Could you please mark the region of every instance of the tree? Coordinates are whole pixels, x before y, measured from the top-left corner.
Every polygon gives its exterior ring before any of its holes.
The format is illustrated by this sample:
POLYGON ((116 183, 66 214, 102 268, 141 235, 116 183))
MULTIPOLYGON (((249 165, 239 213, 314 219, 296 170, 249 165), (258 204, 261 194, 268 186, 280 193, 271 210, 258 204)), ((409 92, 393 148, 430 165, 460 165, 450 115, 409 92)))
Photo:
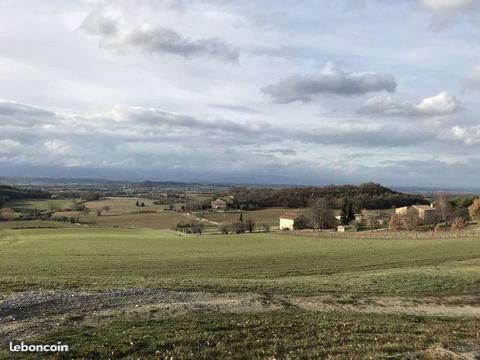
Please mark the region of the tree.
POLYGON ((452 212, 452 207, 450 203, 446 194, 439 194, 436 201, 437 208, 438 208, 441 220, 445 223, 445 229, 446 229, 451 218, 452 212))
POLYGON ((247 231, 250 233, 252 233, 254 231, 256 223, 255 222, 255 221, 251 219, 247 219, 245 222, 245 226, 247 231))
POLYGON ((341 211, 340 219, 340 223, 343 225, 347 225, 354 220, 355 220, 355 215, 353 209, 353 205, 351 201, 345 199, 342 204, 341 211))
POLYGON ((471 218, 475 220, 480 220, 480 198, 476 198, 478 199, 475 199, 472 205, 468 208, 471 218))
POLYGON ((463 218, 465 221, 466 222, 470 221, 470 215, 468 209, 468 207, 467 207, 460 206, 456 207, 453 213, 453 219, 459 218, 463 218))
POLYGON ((337 222, 332 209, 330 209, 328 202, 325 198, 319 198, 314 200, 311 206, 312 208, 312 217, 313 223, 315 228, 320 229, 325 229, 334 228, 337 222))
POLYGON ((300 215, 294 219, 293 229, 296 230, 303 230, 307 228, 308 226, 308 220, 304 215, 300 215))
POLYGON ((242 222, 236 222, 232 224, 232 229, 234 233, 238 234, 245 233, 246 227, 244 223, 242 222))
POLYGON ((416 230, 420 221, 420 220, 415 210, 409 209, 406 214, 401 217, 402 222, 403 220, 404 228, 409 231, 413 231, 416 230))
POLYGON ((452 224, 452 230, 454 230, 458 232, 462 230, 466 225, 466 221, 461 217, 456 217, 458 218, 455 218, 452 224))
POLYGON ((404 230, 404 223, 401 218, 398 214, 394 213, 391 217, 389 224, 389 228, 388 226, 389 231, 391 231, 395 232, 404 230))

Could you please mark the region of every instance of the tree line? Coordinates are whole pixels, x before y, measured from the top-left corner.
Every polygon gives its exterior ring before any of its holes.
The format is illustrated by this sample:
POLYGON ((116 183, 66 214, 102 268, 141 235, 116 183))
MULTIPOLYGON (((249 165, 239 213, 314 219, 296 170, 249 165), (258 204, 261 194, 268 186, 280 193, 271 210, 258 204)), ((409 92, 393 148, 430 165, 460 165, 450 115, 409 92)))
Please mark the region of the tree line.
POLYGON ((387 209, 395 207, 410 206, 414 204, 428 204, 429 202, 422 196, 418 195, 406 194, 394 191, 375 183, 367 183, 356 186, 352 185, 344 185, 338 186, 334 185, 323 187, 297 187, 276 189, 272 188, 255 188, 237 187, 232 189, 229 193, 224 195, 234 195, 234 207, 243 210, 252 210, 271 207, 296 208, 308 207, 315 199, 321 198, 326 200, 329 208, 336 209, 340 209, 347 198, 351 204, 353 212, 357 213, 364 209, 387 209))

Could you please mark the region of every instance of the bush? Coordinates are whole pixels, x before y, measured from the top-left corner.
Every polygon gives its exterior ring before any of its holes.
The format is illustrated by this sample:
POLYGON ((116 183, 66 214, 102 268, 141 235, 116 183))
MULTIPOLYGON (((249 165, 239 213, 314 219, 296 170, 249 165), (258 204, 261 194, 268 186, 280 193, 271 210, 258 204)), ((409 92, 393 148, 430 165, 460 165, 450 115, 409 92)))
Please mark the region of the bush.
POLYGON ((245 223, 241 222, 234 222, 236 223, 232 223, 232 229, 235 234, 239 234, 244 233, 246 232, 246 228, 245 223))
POLYGON ((466 222, 463 217, 458 217, 456 218, 455 218, 452 224, 452 230, 459 231, 461 231, 466 226, 466 222))
POLYGON ((203 223, 195 221, 189 222, 187 222, 181 221, 174 226, 174 230, 176 231, 183 232, 189 234, 202 234, 204 231, 205 226, 203 223))
POLYGON ((308 220, 304 215, 300 215, 294 219, 294 223, 293 226, 294 230, 302 230, 307 229, 308 225, 308 220))

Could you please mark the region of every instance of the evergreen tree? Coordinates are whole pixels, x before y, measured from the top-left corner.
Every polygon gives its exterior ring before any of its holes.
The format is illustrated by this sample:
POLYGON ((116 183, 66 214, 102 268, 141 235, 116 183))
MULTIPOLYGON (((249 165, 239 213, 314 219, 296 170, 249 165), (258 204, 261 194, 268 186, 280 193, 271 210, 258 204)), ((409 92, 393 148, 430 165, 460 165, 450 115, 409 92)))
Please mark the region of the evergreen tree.
POLYGON ((353 205, 351 201, 345 199, 342 204, 341 208, 340 223, 343 225, 347 225, 354 220, 355 220, 355 215, 353 209, 353 205))
POLYGON ((355 216, 353 208, 353 206, 352 202, 349 202, 347 206, 347 216, 346 214, 347 223, 349 223, 354 220, 355 220, 355 216))
POLYGON ((348 205, 346 200, 344 200, 341 207, 340 222, 342 225, 346 225, 350 222, 347 219, 348 205))

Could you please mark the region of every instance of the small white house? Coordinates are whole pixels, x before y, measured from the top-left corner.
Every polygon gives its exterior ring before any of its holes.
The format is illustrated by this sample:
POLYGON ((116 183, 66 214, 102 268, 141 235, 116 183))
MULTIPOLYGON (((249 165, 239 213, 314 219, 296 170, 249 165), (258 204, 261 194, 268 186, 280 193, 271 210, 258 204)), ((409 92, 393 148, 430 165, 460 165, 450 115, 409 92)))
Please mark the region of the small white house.
POLYGON ((286 213, 281 216, 280 217, 279 222, 279 226, 280 230, 293 230, 294 228, 294 222, 296 218, 298 215, 295 213, 286 213))

